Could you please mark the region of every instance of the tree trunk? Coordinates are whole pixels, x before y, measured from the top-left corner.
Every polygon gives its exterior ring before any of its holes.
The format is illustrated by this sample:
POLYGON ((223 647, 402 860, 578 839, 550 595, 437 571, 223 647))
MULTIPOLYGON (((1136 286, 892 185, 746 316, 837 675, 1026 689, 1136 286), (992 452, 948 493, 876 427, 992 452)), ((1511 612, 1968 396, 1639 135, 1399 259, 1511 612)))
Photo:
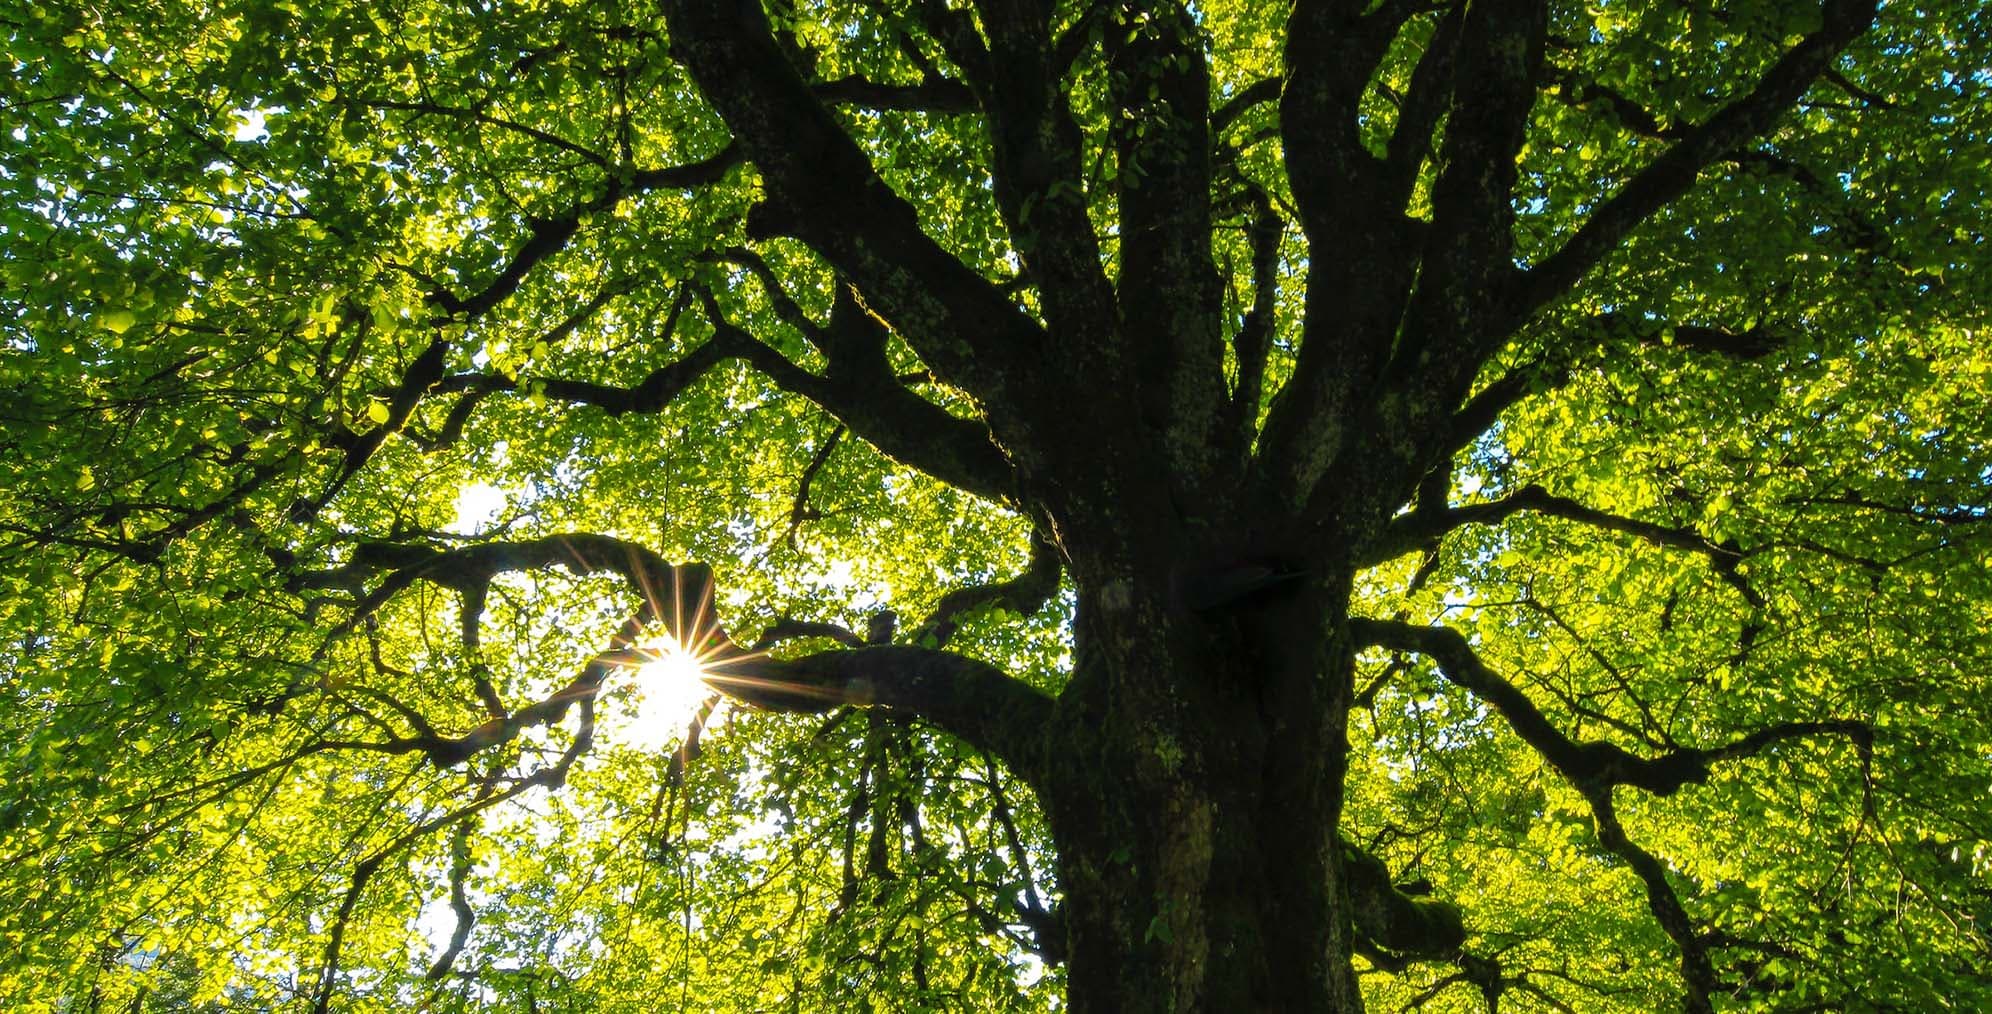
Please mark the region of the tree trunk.
POLYGON ((1067 930, 1069 1001, 1073 1011, 1360 1011, 1361 1003, 1350 961, 1353 942, 1338 829, 1346 757, 1345 724, 1353 656, 1341 631, 1349 581, 1309 575, 1227 602, 1187 608, 1179 576, 1149 575, 1080 582, 1074 682, 1050 730, 1060 762, 1041 787, 1057 842, 1067 930))

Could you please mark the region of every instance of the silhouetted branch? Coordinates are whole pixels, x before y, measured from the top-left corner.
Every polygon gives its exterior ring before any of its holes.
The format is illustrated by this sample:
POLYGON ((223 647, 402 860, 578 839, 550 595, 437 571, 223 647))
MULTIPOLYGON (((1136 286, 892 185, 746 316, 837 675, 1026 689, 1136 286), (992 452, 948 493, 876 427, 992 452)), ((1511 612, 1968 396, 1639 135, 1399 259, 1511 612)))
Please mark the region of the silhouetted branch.
POLYGON ((806 638, 827 638, 853 649, 866 647, 866 640, 847 628, 833 623, 797 620, 784 617, 764 629, 761 636, 749 650, 756 653, 765 652, 785 641, 806 638))
POLYGON ((1823 26, 1786 52, 1745 95, 1729 103, 1704 122, 1685 129, 1680 140, 1629 179, 1614 196, 1604 202, 1559 250, 1527 271, 1514 311, 1519 317, 1552 300, 1578 282, 1588 270, 1617 247, 1634 228, 1694 185, 1700 170, 1763 133, 1801 97, 1811 82, 1827 71, 1840 50, 1867 30, 1876 15, 1877 0, 1829 0, 1822 6, 1823 26))
POLYGON ((1416 510, 1394 520, 1370 557, 1379 562, 1414 548, 1433 536, 1442 535, 1469 524, 1497 524, 1519 512, 1530 511, 1634 536, 1658 545, 1697 552, 1716 560, 1718 567, 1730 566, 1744 554, 1730 542, 1712 540, 1692 528, 1668 526, 1621 516, 1586 506, 1569 498, 1555 495, 1538 485, 1530 485, 1497 500, 1440 510, 1416 510))
POLYGON ((1004 760, 1013 769, 1032 781, 1048 759, 1042 755, 1043 733, 1054 699, 986 662, 942 651, 906 645, 883 645, 854 650, 835 650, 782 661, 743 652, 706 665, 706 681, 732 698, 765 710, 798 713, 822 713, 846 705, 875 705, 919 716, 1004 760))
POLYGON ((790 509, 790 525, 781 541, 793 548, 800 526, 807 521, 819 519, 824 515, 810 503, 810 493, 814 479, 829 459, 847 429, 840 424, 818 447, 800 477, 797 490, 790 509))
POLYGON ((942 114, 957 114, 975 111, 974 96, 968 87, 959 81, 933 76, 915 85, 883 84, 858 75, 848 75, 842 78, 813 85, 811 90, 823 101, 833 104, 851 104, 879 110, 915 111, 942 114))
POLYGON ((1026 570, 1008 581, 956 589, 943 596, 931 616, 912 632, 910 639, 913 643, 935 648, 944 647, 951 639, 963 617, 976 609, 997 608, 1027 616, 1036 613, 1056 592, 1062 567, 1056 549, 1035 534, 1031 540, 1031 554, 1026 570))
POLYGON ((1671 795, 1686 785, 1706 781, 1712 763, 1752 756, 1773 744, 1791 739, 1822 735, 1842 735, 1860 744, 1872 738, 1867 724, 1852 720, 1800 721, 1769 726, 1728 744, 1708 749, 1678 748, 1651 758, 1637 757, 1615 744, 1598 740, 1578 742, 1565 735, 1519 688, 1484 664, 1462 634, 1448 628, 1355 618, 1350 629, 1360 643, 1422 654, 1436 661, 1448 680, 1474 694, 1497 710, 1517 734, 1571 783, 1588 794, 1621 785, 1637 787, 1659 796, 1671 795))

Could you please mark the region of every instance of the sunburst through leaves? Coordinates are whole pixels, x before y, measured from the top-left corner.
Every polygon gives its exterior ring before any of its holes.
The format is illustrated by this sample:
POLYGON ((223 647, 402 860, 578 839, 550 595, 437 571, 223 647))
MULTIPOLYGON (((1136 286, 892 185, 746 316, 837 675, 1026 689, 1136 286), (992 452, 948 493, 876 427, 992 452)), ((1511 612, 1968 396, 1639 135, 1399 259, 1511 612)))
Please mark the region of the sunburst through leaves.
POLYGON ((667 635, 645 648, 649 660, 628 669, 619 717, 611 723, 614 740, 638 749, 653 750, 672 748, 684 738, 702 707, 716 696, 716 691, 705 682, 705 660, 667 635))

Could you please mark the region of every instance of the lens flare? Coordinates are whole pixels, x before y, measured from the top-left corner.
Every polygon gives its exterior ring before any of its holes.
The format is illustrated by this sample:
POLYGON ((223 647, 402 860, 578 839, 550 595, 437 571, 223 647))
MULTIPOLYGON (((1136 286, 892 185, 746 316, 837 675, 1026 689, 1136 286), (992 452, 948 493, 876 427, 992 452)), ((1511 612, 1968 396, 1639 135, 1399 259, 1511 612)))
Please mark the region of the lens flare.
POLYGON ((653 750, 675 747, 685 736, 699 711, 716 692, 704 682, 701 659, 668 637, 646 649, 652 659, 629 670, 628 698, 634 706, 617 725, 616 739, 636 748, 653 750))

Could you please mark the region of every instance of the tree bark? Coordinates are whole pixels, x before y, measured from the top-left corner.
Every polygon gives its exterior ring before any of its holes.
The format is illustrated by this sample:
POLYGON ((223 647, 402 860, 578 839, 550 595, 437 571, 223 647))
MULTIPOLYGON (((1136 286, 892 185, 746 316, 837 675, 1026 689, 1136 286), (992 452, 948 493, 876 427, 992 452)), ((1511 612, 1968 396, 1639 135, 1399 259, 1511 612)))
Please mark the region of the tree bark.
POLYGON ((1349 582, 1310 576, 1203 610, 1186 609, 1165 574, 1080 581, 1074 688, 1059 702, 1048 732, 1056 762, 1039 785, 1057 843, 1068 949, 1068 1000, 1073 1011, 1361 1011, 1351 961, 1354 945, 1339 826, 1346 747, 1343 733, 1353 655, 1341 623, 1349 582))

